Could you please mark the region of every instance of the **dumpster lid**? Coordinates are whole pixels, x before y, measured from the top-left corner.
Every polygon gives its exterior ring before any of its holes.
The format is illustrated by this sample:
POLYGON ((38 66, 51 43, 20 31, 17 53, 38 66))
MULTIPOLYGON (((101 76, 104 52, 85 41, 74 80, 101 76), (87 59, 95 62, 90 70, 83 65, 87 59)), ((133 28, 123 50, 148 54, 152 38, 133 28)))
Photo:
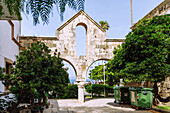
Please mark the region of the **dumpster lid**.
POLYGON ((129 87, 129 90, 132 91, 140 90, 145 91, 150 91, 154 88, 148 88, 136 87, 129 87))
POLYGON ((112 89, 119 89, 128 88, 130 87, 119 86, 117 86, 112 89))
POLYGON ((142 88, 142 91, 149 91, 153 90, 153 88, 142 88))
POLYGON ((134 91, 140 88, 134 87, 129 87, 129 88, 130 91, 134 91))
POLYGON ((112 89, 121 89, 119 88, 121 87, 117 86, 112 89))

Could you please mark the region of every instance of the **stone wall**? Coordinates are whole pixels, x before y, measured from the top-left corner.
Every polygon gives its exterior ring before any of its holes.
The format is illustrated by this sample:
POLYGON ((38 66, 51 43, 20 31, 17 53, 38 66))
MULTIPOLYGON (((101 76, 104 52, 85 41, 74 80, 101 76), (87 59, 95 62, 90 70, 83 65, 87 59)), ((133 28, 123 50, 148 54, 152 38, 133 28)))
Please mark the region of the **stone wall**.
MULTIPOLYGON (((161 97, 166 98, 170 96, 170 76, 166 78, 165 81, 163 81, 157 84, 158 86, 158 93, 161 97)), ((125 84, 124 86, 131 87, 140 87, 153 88, 154 85, 155 84, 148 81, 143 81, 145 82, 133 82, 125 84)))
POLYGON ((162 83, 158 83, 159 91, 160 96, 165 98, 170 96, 170 76, 166 78, 165 81, 160 82, 162 83))

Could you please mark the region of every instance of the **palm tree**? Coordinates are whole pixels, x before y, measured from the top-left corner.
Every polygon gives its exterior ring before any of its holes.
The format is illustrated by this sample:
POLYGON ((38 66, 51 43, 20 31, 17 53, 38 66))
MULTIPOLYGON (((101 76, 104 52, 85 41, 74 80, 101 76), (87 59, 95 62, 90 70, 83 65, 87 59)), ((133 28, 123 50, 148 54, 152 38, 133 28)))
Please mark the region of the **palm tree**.
POLYGON ((108 22, 104 21, 99 21, 100 24, 103 29, 108 30, 110 26, 109 26, 108 22))
POLYGON ((66 5, 74 10, 78 10, 78 11, 82 9, 83 11, 84 9, 84 4, 85 0, 0 0, 0 19, 3 14, 3 10, 2 12, 3 6, 6 6, 10 14, 10 15, 14 15, 13 14, 18 16, 18 19, 21 19, 21 15, 20 11, 26 12, 26 14, 31 14, 33 18, 33 24, 35 25, 39 23, 39 19, 40 17, 44 25, 49 23, 49 16, 53 9, 54 4, 56 6, 59 12, 61 21, 62 19, 63 21, 63 14, 65 11, 66 5))

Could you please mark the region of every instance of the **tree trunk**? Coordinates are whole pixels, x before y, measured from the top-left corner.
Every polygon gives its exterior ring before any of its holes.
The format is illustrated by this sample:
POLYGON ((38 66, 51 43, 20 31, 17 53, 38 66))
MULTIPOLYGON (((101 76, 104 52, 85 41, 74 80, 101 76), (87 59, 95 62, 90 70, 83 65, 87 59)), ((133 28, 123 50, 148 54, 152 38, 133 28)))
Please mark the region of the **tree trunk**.
POLYGON ((170 101, 170 96, 166 98, 162 98, 158 93, 158 89, 157 82, 154 82, 153 91, 154 96, 153 100, 153 104, 156 105, 160 104, 159 103, 159 102, 163 102, 166 103, 170 101))

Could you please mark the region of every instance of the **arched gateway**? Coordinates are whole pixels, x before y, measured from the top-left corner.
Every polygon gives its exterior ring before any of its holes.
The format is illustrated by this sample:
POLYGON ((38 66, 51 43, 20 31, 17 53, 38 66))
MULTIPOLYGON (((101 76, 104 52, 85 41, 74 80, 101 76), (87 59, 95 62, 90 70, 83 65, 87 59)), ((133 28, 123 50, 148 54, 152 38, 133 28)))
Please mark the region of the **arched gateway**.
POLYGON ((20 39, 20 43, 22 47, 19 49, 22 50, 30 44, 37 41, 41 41, 46 43, 46 45, 54 52, 56 48, 58 52, 60 52, 62 58, 67 61, 73 66, 76 71, 76 79, 78 87, 78 99, 80 102, 84 102, 84 86, 86 79, 86 73, 89 67, 93 62, 98 60, 101 59, 109 59, 113 57, 113 50, 115 46, 122 44, 123 41, 124 43, 124 39, 106 39, 106 31, 96 22, 87 14, 82 10, 81 10, 56 30, 56 37, 43 37, 25 36, 21 36, 20 39), (82 25, 86 30, 86 56, 76 56, 75 52, 76 48, 76 28, 78 25, 82 25))

